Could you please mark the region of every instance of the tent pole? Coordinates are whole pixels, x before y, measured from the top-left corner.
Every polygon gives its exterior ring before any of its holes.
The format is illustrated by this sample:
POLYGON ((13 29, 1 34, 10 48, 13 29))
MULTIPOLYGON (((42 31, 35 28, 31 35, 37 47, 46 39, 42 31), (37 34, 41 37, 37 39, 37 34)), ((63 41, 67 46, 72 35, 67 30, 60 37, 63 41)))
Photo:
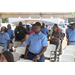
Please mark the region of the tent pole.
POLYGON ((42 18, 40 16, 41 26, 42 24, 42 18))
POLYGON ((0 24, 1 22, 1 17, 0 19, 0 24))
POLYGON ((25 22, 26 24, 26 21, 25 22))

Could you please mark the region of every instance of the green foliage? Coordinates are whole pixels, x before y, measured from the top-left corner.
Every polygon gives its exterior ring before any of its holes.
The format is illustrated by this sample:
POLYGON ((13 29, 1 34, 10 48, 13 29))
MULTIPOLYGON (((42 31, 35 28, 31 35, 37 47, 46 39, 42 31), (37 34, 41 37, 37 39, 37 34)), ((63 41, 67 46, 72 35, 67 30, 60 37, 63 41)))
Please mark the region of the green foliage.
POLYGON ((75 15, 75 12, 70 12, 70 13, 75 15))
POLYGON ((2 23, 8 23, 8 18, 0 18, 2 19, 2 23))

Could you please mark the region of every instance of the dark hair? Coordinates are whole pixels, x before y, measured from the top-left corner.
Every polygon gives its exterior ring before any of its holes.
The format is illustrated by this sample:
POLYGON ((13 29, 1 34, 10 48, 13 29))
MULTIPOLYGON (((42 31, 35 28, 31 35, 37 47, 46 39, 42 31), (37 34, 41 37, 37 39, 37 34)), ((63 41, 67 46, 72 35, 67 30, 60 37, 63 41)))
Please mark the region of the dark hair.
POLYGON ((35 25, 40 26, 41 26, 40 22, 36 22, 35 25))
MULTIPOLYGON (((57 26, 57 24, 54 24, 53 29, 54 27, 58 28, 58 24, 57 26)), ((57 28, 56 37, 58 33, 58 30, 57 28)), ((53 31, 52 35, 56 32, 54 31, 53 31)))
POLYGON ((7 32, 7 29, 6 26, 4 32, 7 32))
POLYGON ((7 32, 7 28, 3 26, 5 28, 4 31, 5 32, 7 32))
POLYGON ((7 25, 10 25, 10 29, 11 29, 11 25, 9 24, 7 25))
POLYGON ((42 25, 45 25, 45 23, 42 23, 42 25))
POLYGON ((26 25, 26 28, 29 32, 30 28, 29 25, 26 25), (28 30, 27 28, 28 26, 28 30))
POLYGON ((2 53, 7 61, 8 62, 14 62, 14 58, 12 53, 8 51, 5 51, 2 53))
POLYGON ((57 23, 56 25, 55 23, 54 26, 58 27, 57 23))

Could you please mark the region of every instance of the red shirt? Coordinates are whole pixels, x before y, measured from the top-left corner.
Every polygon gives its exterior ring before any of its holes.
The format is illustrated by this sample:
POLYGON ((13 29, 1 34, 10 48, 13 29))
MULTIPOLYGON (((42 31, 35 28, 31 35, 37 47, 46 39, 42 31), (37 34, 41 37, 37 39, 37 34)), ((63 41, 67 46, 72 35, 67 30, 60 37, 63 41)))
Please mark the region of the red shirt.
POLYGON ((29 35, 35 32, 34 31, 33 29, 32 31, 30 31, 29 35))

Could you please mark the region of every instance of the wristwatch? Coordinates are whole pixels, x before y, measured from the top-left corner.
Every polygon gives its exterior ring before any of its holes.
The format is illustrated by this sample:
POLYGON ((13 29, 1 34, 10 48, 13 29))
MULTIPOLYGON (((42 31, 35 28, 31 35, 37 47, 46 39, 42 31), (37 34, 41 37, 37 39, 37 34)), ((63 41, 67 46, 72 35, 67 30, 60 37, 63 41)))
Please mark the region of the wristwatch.
POLYGON ((40 57, 40 55, 35 55, 38 57, 36 58, 40 57))

